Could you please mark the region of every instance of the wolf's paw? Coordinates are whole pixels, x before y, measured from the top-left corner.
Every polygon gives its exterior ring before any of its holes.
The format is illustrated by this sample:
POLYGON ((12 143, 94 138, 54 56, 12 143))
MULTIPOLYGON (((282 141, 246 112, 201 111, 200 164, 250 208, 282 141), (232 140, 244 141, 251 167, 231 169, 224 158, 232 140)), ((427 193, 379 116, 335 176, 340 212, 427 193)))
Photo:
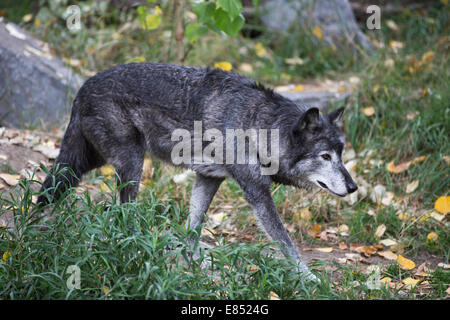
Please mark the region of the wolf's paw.
POLYGON ((297 265, 300 277, 303 279, 301 280, 311 281, 315 283, 320 285, 321 284, 321 280, 315 275, 311 272, 309 268, 301 261, 299 261, 297 265))
POLYGON ((321 284, 321 280, 315 275, 310 271, 308 269, 308 272, 303 272, 301 275, 302 279, 313 282, 319 285, 321 284))

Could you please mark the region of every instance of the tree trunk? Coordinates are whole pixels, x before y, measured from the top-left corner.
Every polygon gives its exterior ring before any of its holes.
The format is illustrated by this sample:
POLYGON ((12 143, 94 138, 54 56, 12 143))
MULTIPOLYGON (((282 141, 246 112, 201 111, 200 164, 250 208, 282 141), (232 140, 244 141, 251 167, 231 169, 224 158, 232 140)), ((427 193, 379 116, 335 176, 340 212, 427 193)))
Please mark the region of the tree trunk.
POLYGON ((184 53, 183 41, 184 35, 183 18, 184 0, 174 0, 175 12, 174 11, 175 19, 175 29, 176 49, 176 53, 177 61, 179 64, 183 64, 185 56, 184 53))

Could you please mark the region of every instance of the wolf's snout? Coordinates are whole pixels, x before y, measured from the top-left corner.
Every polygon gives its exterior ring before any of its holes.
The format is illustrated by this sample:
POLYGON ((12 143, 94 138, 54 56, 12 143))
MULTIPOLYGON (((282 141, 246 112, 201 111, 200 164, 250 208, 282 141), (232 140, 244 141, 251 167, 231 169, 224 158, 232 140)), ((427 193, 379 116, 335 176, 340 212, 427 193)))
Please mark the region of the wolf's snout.
POLYGON ((353 182, 349 183, 346 186, 348 193, 352 193, 356 191, 358 188, 358 186, 353 182))

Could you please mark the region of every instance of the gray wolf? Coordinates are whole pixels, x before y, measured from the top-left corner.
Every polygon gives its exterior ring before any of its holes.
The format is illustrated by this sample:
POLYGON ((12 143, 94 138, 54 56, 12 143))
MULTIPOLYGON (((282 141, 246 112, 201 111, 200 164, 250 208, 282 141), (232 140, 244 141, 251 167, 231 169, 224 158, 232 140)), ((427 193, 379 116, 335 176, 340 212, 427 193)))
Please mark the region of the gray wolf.
POLYGON ((273 183, 289 185, 309 189, 316 186, 340 197, 355 191, 357 187, 344 166, 341 159, 345 144, 344 137, 339 127, 344 108, 323 114, 317 109, 294 103, 251 79, 238 74, 217 69, 172 65, 160 63, 133 63, 116 66, 101 72, 87 80, 80 89, 73 103, 70 121, 62 141, 60 153, 55 162, 60 168, 71 168, 72 174, 49 175, 44 182, 38 204, 44 205, 63 195, 69 185, 76 186, 84 173, 108 163, 114 166, 121 183, 130 182, 120 192, 121 203, 136 200, 145 151, 171 164, 171 152, 177 142, 171 139, 173 131, 180 128, 193 132, 195 122, 201 121, 204 130, 214 128, 225 134, 226 128, 241 129, 279 129, 279 155, 277 172, 271 175, 261 175, 262 163, 246 164, 213 163, 205 164, 177 164, 189 168, 197 172, 190 203, 190 210, 187 226, 193 230, 200 225, 217 190, 225 178, 234 179, 243 191, 245 198, 252 207, 260 224, 270 239, 279 243, 284 254, 295 263, 302 275, 310 279, 316 279, 301 258, 296 247, 284 227, 271 197, 270 188, 273 183))

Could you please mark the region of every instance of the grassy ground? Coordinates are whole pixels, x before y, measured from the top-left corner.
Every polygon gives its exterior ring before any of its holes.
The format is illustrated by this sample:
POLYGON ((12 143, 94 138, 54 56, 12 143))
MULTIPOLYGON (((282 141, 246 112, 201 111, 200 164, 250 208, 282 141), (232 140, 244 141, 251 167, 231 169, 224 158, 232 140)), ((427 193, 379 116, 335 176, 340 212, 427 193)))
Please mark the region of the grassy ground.
MULTIPOLYGON (((322 285, 304 284, 294 272, 289 272, 289 263, 278 255, 256 227, 251 212, 236 184, 230 180, 223 184, 211 207, 211 216, 224 213, 227 218, 206 237, 217 246, 209 251, 213 258, 213 269, 202 269, 199 261, 191 261, 187 255, 185 223, 191 184, 175 184, 171 179, 178 171, 153 161, 153 170, 136 203, 121 206, 116 204, 117 189, 95 200, 88 194, 71 193, 66 199, 48 208, 52 220, 29 223, 32 207, 30 185, 39 183, 24 179, 12 192, 13 197, 4 195, 0 198, 0 213, 14 210, 16 231, 0 228, 0 249, 4 259, 0 266, 0 297, 5 299, 70 298, 122 299, 128 298, 177 299, 266 299, 277 296, 283 299, 395 299, 408 298, 425 299, 448 298, 449 270, 436 266, 440 262, 448 264, 450 252, 448 216, 439 221, 431 215, 436 198, 449 194, 450 186, 448 157, 450 153, 450 136, 448 47, 450 43, 447 5, 439 3, 433 6, 382 17, 382 30, 366 33, 379 47, 375 57, 341 57, 329 48, 309 44, 309 51, 293 52, 288 45, 268 39, 227 39, 226 43, 212 35, 192 49, 186 63, 204 66, 223 60, 230 61, 237 69, 244 63, 250 63, 254 69, 248 75, 274 85, 289 82, 301 82, 313 76, 319 79, 357 77, 358 89, 346 112, 345 127, 348 141, 357 154, 354 174, 373 185, 380 184, 393 194, 393 200, 386 205, 370 201, 370 193, 352 205, 321 193, 310 193, 283 186, 273 186, 274 200, 292 236, 302 247, 332 247, 336 253, 339 243, 375 246, 381 239, 374 234, 380 225, 387 227, 382 239, 394 239, 398 245, 384 248, 418 263, 430 261, 427 276, 416 275, 417 269, 403 270, 396 261, 383 260, 378 278, 391 277, 391 284, 371 290, 367 266, 376 263, 352 262, 342 263, 330 257, 312 261, 311 266, 322 279, 322 285), (68 290, 66 268, 75 264, 81 269, 81 290, 68 290), (426 157, 397 174, 387 170, 387 163, 401 164, 421 156, 426 157), (332 237, 311 232, 317 225, 323 230, 348 226, 348 231, 332 237), (305 66, 285 64, 284 58, 299 54, 307 62, 305 66), (421 282, 409 288, 401 282, 410 277, 421 282), (410 193, 406 192, 407 184, 418 180, 418 187, 410 193), (438 236, 435 240, 426 240, 432 231, 438 236), (255 42, 261 42, 265 51, 263 55, 255 42), (387 25, 389 20, 395 21, 397 28, 387 25)), ((67 57, 81 60, 78 68, 82 73, 143 57, 149 61, 170 61, 172 56, 161 34, 152 34, 146 43, 140 41, 144 34, 113 36, 117 29, 105 29, 101 38, 91 42, 93 29, 80 33, 73 42, 64 42, 64 37, 42 29, 49 41, 67 57), (154 50, 161 42, 162 50, 154 50), (93 56, 85 60, 86 53, 93 56)), ((98 173, 92 173, 86 179, 87 183, 98 184, 98 173)))

